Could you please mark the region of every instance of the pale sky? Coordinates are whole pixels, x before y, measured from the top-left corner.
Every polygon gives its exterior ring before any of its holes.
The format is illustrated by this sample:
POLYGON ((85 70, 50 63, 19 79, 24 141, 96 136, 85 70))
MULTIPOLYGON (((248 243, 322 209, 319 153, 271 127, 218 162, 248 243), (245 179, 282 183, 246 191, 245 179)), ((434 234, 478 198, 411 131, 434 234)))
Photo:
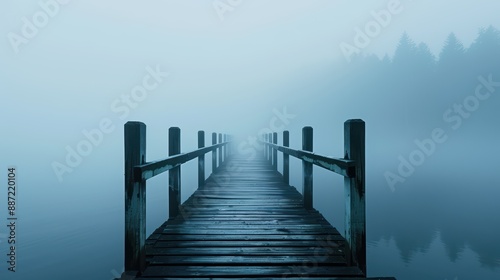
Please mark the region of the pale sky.
MULTIPOLYGON (((4 106, 1 113, 3 131, 10 131, 12 137, 3 139, 2 154, 12 161, 30 152, 41 153, 41 145, 46 153, 38 157, 44 164, 63 159, 66 145, 75 145, 82 137, 82 130, 95 129, 104 118, 109 119, 116 128, 110 135, 111 143, 121 143, 123 124, 128 120, 141 120, 156 129, 175 125, 195 131, 199 129, 213 130, 258 129, 272 117, 272 110, 285 107, 294 112, 301 106, 300 98, 292 102, 291 96, 314 96, 315 92, 290 92, 289 83, 300 83, 310 69, 334 67, 336 59, 344 59, 340 47, 341 43, 354 44, 355 28, 363 29, 375 20, 373 16, 396 6, 397 10, 362 51, 379 55, 392 54, 402 33, 406 30, 417 43, 426 42, 437 55, 447 35, 454 31, 467 47, 477 35, 479 28, 492 25, 500 29, 500 2, 491 0, 467 1, 405 1, 273 0, 216 0, 151 1, 41 0, 46 6, 30 1, 1 1, 0 6, 0 33, 4 38, 0 44, 0 90, 4 106), (129 107, 129 114, 118 113, 117 107, 127 106, 121 98, 143 83, 151 67, 168 74, 144 99, 129 107)), ((303 121, 308 115, 300 115, 303 121)))

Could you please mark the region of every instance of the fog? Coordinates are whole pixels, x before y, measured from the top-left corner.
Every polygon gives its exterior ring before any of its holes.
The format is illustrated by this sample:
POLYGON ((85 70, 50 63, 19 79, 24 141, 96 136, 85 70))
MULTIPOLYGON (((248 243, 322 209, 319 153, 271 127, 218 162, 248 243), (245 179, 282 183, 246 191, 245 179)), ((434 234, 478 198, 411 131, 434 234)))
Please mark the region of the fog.
MULTIPOLYGON (((292 148, 301 148, 301 127, 314 127, 314 152, 335 157, 343 157, 343 123, 348 119, 363 119, 366 123, 366 140, 368 273, 372 276, 395 276, 400 279, 494 279, 500 277, 500 261, 498 203, 500 178, 497 171, 500 135, 497 130, 500 71, 500 4, 493 0, 465 1, 374 1, 355 3, 331 0, 173 1, 79 1, 43 0, 39 3, 6 1, 0 4, 0 34, 5 34, 0 46, 1 141, 0 154, 2 183, 8 167, 15 166, 18 172, 18 271, 10 273, 5 264, 7 247, 7 212, 0 211, 0 275, 2 279, 68 279, 112 279, 123 270, 123 125, 128 121, 141 121, 147 125, 147 161, 161 159, 167 156, 167 130, 174 125, 182 129, 182 152, 196 149, 196 131, 206 130, 206 143, 210 143, 210 132, 234 134, 237 152, 244 153, 252 140, 266 130, 290 130, 292 148)), ((344 229, 343 178, 315 167, 314 206, 342 233, 344 229)), ((167 174, 148 180, 148 235, 168 217, 167 174)), ((195 161, 182 166, 183 201, 196 189, 195 161)), ((291 183, 301 192, 301 162, 291 160, 291 183)), ((6 182, 0 193, 0 208, 7 208, 6 182)))

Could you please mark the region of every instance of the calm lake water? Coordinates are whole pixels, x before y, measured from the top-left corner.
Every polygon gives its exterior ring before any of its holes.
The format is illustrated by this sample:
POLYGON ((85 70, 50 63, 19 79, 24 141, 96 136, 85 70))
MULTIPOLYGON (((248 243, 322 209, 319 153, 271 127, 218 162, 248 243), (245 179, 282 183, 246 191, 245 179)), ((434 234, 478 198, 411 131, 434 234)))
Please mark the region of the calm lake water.
MULTIPOLYGON (((500 178, 495 161, 483 162, 487 151, 498 158, 499 148, 491 144, 498 138, 485 143, 491 149, 465 150, 477 140, 450 140, 445 146, 441 147, 403 183, 397 185, 393 193, 383 177, 384 172, 397 170, 397 153, 410 153, 413 143, 392 144, 371 140, 367 145, 367 213, 368 271, 371 276, 395 276, 401 280, 424 279, 500 279, 500 246, 497 239, 500 234, 500 218, 498 205, 500 178)), ((24 159, 13 162, 18 168, 19 187, 18 194, 18 260, 16 273, 8 272, 6 266, 6 231, 4 225, 0 230, 1 266, 0 279, 82 279, 111 279, 118 276, 123 268, 123 146, 120 133, 115 133, 62 183, 58 182, 47 162, 53 160, 51 148, 45 150, 32 147, 32 160, 24 159)), ((314 205, 342 233, 344 229, 343 220, 344 211, 343 178, 315 167, 314 205)), ((148 181, 147 229, 149 234, 167 218, 167 174, 148 181)), ((195 190, 196 180, 188 175, 196 170, 196 162, 184 166, 182 196, 184 200, 195 190)), ((293 159, 291 184, 300 188, 300 162, 293 159)), ((152 142, 149 159, 162 158, 163 143, 152 142)), ((6 215, 2 210, 0 222, 6 224, 6 215)), ((1 191, 0 201, 5 201, 6 191, 1 191)), ((184 148, 194 148, 194 142, 184 148)))

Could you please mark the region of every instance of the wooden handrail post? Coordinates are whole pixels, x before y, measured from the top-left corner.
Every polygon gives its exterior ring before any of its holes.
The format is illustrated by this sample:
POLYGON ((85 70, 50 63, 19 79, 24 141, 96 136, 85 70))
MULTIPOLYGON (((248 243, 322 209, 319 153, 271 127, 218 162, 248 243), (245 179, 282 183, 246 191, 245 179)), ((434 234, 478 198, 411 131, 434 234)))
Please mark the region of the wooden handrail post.
MULTIPOLYGON (((273 169, 277 171, 277 152, 279 152, 275 149, 273 149, 273 160, 272 165, 273 163, 273 169)), ((273 144, 277 144, 278 138, 277 132, 274 132, 273 135, 273 144)))
MULTIPOLYGON (((289 155, 285 153, 283 153, 283 174, 284 182, 287 184, 289 184, 289 155)), ((289 147, 289 131, 283 131, 283 146, 288 147, 289 147)))
MULTIPOLYGON (((212 152, 212 174, 215 173, 217 166, 217 153, 215 149, 212 152)), ((212 145, 218 144, 217 143, 217 135, 214 131, 214 133, 212 133, 212 145)))
POLYGON ((267 149, 267 144, 266 144, 268 141, 268 134, 264 134, 263 137, 264 135, 264 150, 263 148, 264 152, 264 156, 267 161, 268 156, 267 153, 268 150, 267 149))
MULTIPOLYGON (((224 148, 224 161, 226 161, 228 156, 228 152, 227 145, 225 145, 224 148)), ((223 142, 227 142, 227 134, 224 134, 223 140, 225 141, 223 142)))
MULTIPOLYGON (((181 199, 181 168, 182 167, 178 166, 169 170, 169 218, 173 218, 177 216, 179 212, 179 208, 181 199)), ((180 154, 181 148, 180 128, 176 127, 170 127, 169 130, 169 137, 168 142, 169 152, 169 156, 180 154)))
MULTIPOLYGON (((223 147, 219 147, 218 150, 219 154, 218 159, 219 157, 219 166, 221 166, 224 160, 223 157, 222 151, 223 147)), ((220 132, 218 135, 218 143, 222 143, 222 135, 220 132)))
MULTIPOLYGON (((271 165, 272 163, 272 148, 269 144, 268 149, 268 156, 269 154, 268 160, 271 165)), ((272 133, 268 133, 269 137, 268 136, 269 142, 270 143, 272 143, 272 133)))
MULTIPOLYGON (((205 181, 205 155, 203 154, 198 157, 198 187, 202 187, 204 185, 205 181)), ((198 148, 202 148, 205 147, 205 132, 203 131, 198 131, 198 148)))
POLYGON ((134 180, 133 167, 145 163, 146 147, 146 124, 139 122, 129 122, 125 123, 124 130, 125 184, 125 251, 124 260, 125 271, 133 273, 141 271, 145 268, 146 261, 145 254, 146 228, 146 182, 142 180, 138 182, 134 180))
POLYGON ((356 164, 354 178, 344 178, 346 204, 345 205, 345 236, 350 246, 351 259, 363 272, 366 276, 366 229, 365 196, 365 123, 363 120, 355 119, 344 122, 344 137, 345 159, 355 160, 356 164))
MULTIPOLYGON (((309 162, 303 161, 303 191, 304 207, 307 209, 313 209, 313 164, 309 162)), ((313 131, 312 127, 303 127, 302 134, 302 150, 312 152, 313 150, 313 131)))

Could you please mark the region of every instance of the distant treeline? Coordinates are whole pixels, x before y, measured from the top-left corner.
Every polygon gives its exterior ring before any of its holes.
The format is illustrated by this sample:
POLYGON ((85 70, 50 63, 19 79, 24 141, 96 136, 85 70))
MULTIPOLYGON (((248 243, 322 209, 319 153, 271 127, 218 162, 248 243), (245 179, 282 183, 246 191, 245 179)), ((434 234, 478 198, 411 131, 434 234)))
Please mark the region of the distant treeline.
POLYGON ((416 130, 429 129, 429 125, 449 124, 456 127, 460 121, 458 118, 469 119, 473 122, 477 121, 479 117, 472 121, 472 115, 493 116, 498 110, 494 104, 500 104, 500 87, 495 87, 496 93, 491 94, 492 83, 481 82, 480 77, 500 84, 500 31, 492 26, 481 29, 475 41, 466 49, 454 33, 449 34, 439 55, 435 57, 425 43, 416 44, 407 33, 403 34, 393 56, 386 55, 383 59, 375 55, 358 55, 349 62, 345 62, 338 68, 336 83, 341 87, 337 90, 347 91, 349 95, 359 100, 359 104, 378 110, 379 114, 374 114, 374 118, 381 117, 397 127, 402 126, 416 130), (479 85, 483 85, 478 92, 476 92, 479 85))
MULTIPOLYGON (((449 34, 438 56, 433 55, 425 43, 416 44, 407 33, 403 34, 393 56, 359 55, 349 63, 345 61, 338 65, 334 78, 335 94, 348 96, 348 103, 341 104, 366 115, 361 116, 367 120, 367 127, 376 127, 376 135, 372 135, 370 139, 387 140, 384 153, 390 160, 402 152, 406 157, 411 150, 395 150, 393 155, 388 154, 393 150, 393 139, 406 141, 412 148, 413 140, 429 137, 432 130, 437 127, 442 128, 457 141, 476 135, 482 141, 473 146, 462 145, 463 151, 472 150, 488 163, 490 153, 498 150, 491 147, 495 144, 488 133, 498 135, 498 122, 500 115, 500 31, 492 26, 480 30, 476 38, 467 49, 453 33, 449 34)), ((487 268, 500 267, 500 243, 490 242, 499 234, 496 220, 477 218, 494 210, 494 200, 487 198, 494 196, 488 186, 496 186, 498 176, 492 174, 487 178, 475 178, 458 184, 456 179, 435 176, 440 179, 422 177, 402 186, 401 197, 396 200, 393 195, 382 208, 378 207, 372 215, 385 218, 373 225, 371 236, 374 240, 393 237, 404 261, 409 262, 419 252, 428 251, 438 229, 450 260, 456 262, 467 247, 478 254, 478 261, 487 268)), ((454 170, 457 174, 470 170, 462 168, 468 164, 459 162, 465 155, 457 153, 448 162, 458 159, 454 170)), ((436 174, 453 165, 437 165, 436 174)), ((330 104, 335 104, 336 97, 333 93, 330 104)))

